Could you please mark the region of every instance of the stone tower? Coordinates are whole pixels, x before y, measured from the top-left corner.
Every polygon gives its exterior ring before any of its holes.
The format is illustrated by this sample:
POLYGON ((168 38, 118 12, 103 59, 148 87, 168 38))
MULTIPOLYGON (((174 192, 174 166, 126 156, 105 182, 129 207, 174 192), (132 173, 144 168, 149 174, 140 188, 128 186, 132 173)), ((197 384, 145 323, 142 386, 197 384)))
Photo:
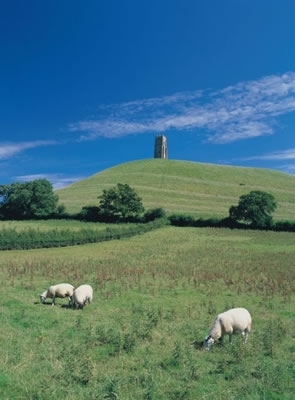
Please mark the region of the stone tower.
POLYGON ((154 154, 154 158, 159 158, 166 159, 168 158, 167 139, 166 137, 162 135, 159 135, 155 137, 154 154))

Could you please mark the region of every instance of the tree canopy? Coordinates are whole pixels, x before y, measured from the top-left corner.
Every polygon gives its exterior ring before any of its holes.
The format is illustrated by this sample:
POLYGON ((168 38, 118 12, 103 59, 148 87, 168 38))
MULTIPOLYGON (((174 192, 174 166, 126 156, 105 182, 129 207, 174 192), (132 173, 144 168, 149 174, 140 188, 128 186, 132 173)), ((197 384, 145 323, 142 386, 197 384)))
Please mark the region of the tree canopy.
POLYGON ((107 219, 112 220, 131 220, 138 219, 144 212, 144 208, 141 199, 133 188, 131 188, 128 184, 124 184, 118 183, 115 187, 108 189, 104 189, 102 195, 97 198, 100 198, 99 210, 99 214, 107 219))
POLYGON ((239 221, 249 223, 252 227, 259 228, 267 228, 273 226, 273 221, 271 213, 274 212, 277 206, 274 196, 272 194, 262 191, 256 190, 244 195, 240 196, 239 203, 237 206, 231 206, 229 210, 229 214, 230 218, 234 221, 239 222, 239 221))
POLYGON ((51 183, 45 179, 38 179, 33 181, 22 183, 14 183, 7 185, 0 185, 0 217, 3 219, 14 219, 21 220, 25 219, 46 218, 53 216, 57 211, 58 196, 53 191, 51 183))

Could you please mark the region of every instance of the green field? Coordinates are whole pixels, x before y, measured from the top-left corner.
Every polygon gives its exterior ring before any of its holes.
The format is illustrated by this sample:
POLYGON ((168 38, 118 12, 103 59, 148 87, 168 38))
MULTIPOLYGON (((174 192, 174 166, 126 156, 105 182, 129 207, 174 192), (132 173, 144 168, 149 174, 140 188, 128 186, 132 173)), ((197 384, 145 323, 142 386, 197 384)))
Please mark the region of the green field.
POLYGON ((169 226, 132 238, 89 245, 55 249, 1 252, 0 265, 0 277, 4 287, 0 293, 1 326, 0 369, 0 399, 30 400, 60 398, 72 400, 91 399, 189 399, 294 399, 295 375, 295 336, 294 331, 295 305, 295 257, 294 234, 284 233, 201 228, 178 228, 169 226), (200 350, 194 343, 203 340, 216 314, 236 305, 248 308, 253 318, 253 328, 246 346, 235 335, 233 345, 216 346, 209 352, 200 350), (90 283, 94 289, 94 301, 82 311, 67 309, 65 300, 58 299, 55 307, 38 303, 38 294, 52 284, 65 281, 75 284, 90 283))
MULTIPOLYGON (((129 238, 85 245, 47 249, 0 251, 0 277, 3 287, 0 293, 1 342, 0 351, 0 400, 51 400, 55 398, 70 400, 108 399, 133 400, 241 400, 294 400, 295 376, 295 250, 293 233, 205 228, 180 228, 167 226, 129 238), (216 345, 208 352, 199 347, 217 314, 229 308, 239 306, 248 308, 253 317, 253 326, 246 346, 236 335, 231 346, 226 339, 223 346, 216 345), (58 299, 56 307, 39 303, 39 296, 50 284, 69 282, 76 286, 87 282, 94 288, 94 301, 82 311, 68 308, 66 300, 58 299)), ((68 213, 78 213, 84 205, 98 205, 101 191, 121 183, 128 183, 142 198, 145 209, 160 207, 168 213, 187 214, 196 218, 226 218, 230 205, 237 205, 240 196, 254 190, 262 190, 273 194, 278 205, 273 220, 295 221, 294 176, 268 170, 230 167, 179 161, 153 159, 130 162, 109 169, 55 192, 68 213)), ((93 230, 105 230, 107 225, 69 220, 45 221, 1 221, 0 228, 3 233, 13 229, 24 237, 32 231, 45 232, 93 230)))
POLYGON ((99 202, 98 196, 102 194, 102 190, 115 186, 117 183, 128 184, 141 196, 145 209, 151 209, 161 207, 169 214, 174 213, 183 213, 199 218, 227 217, 229 209, 232 205, 237 205, 241 195, 246 194, 253 190, 261 190, 273 194, 278 206, 273 216, 275 220, 295 220, 295 198, 294 194, 295 182, 295 176, 290 175, 273 170, 254 168, 245 168, 174 160, 152 159, 145 159, 118 165, 91 176, 57 191, 60 203, 65 205, 68 212, 73 213, 79 212, 84 205, 94 205, 98 206, 99 202))

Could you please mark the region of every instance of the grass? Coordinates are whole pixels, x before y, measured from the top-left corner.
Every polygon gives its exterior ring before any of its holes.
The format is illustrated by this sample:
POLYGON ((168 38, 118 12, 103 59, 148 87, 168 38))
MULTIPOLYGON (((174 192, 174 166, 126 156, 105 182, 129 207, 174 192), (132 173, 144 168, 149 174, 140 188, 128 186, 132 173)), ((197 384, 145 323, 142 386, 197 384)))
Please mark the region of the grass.
POLYGON ((262 190, 273 194, 278 204, 277 209, 273 215, 275 220, 295 220, 295 204, 294 193, 295 177, 278 171, 256 168, 244 168, 174 160, 148 159, 121 164, 105 170, 57 191, 60 202, 66 206, 66 210, 70 213, 79 212, 84 205, 99 205, 98 197, 103 190, 114 186, 118 183, 128 183, 142 198, 145 209, 151 209, 161 207, 169 214, 176 213, 186 213, 198 218, 227 217, 230 206, 237 205, 240 195, 248 193, 252 190, 262 190))
POLYGON ((9 230, 13 229, 17 232, 23 232, 31 230, 29 229, 36 230, 43 232, 64 230, 79 231, 83 229, 92 229, 96 231, 102 231, 109 225, 101 223, 98 224, 89 222, 85 223, 71 219, 72 220, 60 220, 39 220, 17 221, 0 221, 0 230, 9 230))
POLYGON ((54 397, 69 399, 205 399, 294 399, 295 369, 294 365, 295 347, 294 320, 295 315, 294 296, 295 291, 294 234, 280 232, 239 231, 223 229, 167 227, 128 239, 89 245, 55 249, 1 252, 0 265, 0 279, 6 286, 0 293, 1 344, 0 351, 0 399, 50 399, 54 397), (210 352, 202 351, 192 343, 202 341, 217 313, 234 306, 247 306, 253 317, 253 328, 246 346, 235 336, 232 347, 226 341, 223 347, 216 346, 210 352), (38 303, 38 294, 51 284, 66 281, 74 284, 89 283, 94 287, 94 301, 82 311, 67 309, 65 300, 58 299, 55 307, 38 303))
MULTIPOLYGON (((0 252, 0 278, 4 286, 0 293, 0 398, 22 400, 80 399, 163 400, 251 399, 294 400, 295 372, 294 298, 295 294, 294 234, 283 232, 268 232, 205 228, 166 227, 130 238, 94 244, 59 248, 0 252), (232 345, 216 346, 210 352, 202 351, 198 346, 218 313, 235 306, 247 307, 253 316, 253 328, 246 346, 236 336, 232 345), (59 282, 68 282, 76 285, 89 282, 94 288, 94 301, 82 311, 68 309, 66 300, 58 299, 55 306, 40 304, 38 295, 50 285, 59 282)), ((57 191, 60 201, 70 213, 79 212, 84 205, 98 205, 98 197, 104 189, 120 183, 129 183, 142 198, 146 209, 161 207, 168 213, 186 213, 198 218, 226 217, 230 206, 238 203, 239 196, 256 189, 273 193, 278 204, 274 220, 295 220, 294 177, 271 170, 230 167, 181 161, 152 159, 122 164, 57 191)), ((1 222, 0 229, 15 229, 19 232, 38 229, 42 232, 57 230, 79 230, 85 226, 98 230, 105 229, 106 225, 57 220, 51 221, 1 222)))

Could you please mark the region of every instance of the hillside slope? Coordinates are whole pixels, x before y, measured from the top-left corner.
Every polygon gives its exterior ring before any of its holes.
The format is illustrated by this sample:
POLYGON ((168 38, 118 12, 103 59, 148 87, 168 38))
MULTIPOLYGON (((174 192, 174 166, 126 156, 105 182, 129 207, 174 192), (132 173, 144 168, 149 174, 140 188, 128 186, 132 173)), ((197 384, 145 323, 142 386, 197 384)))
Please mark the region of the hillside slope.
POLYGON ((128 183, 142 198, 145 209, 163 207, 168 214, 175 213, 183 213, 203 218, 216 217, 226 217, 230 206, 238 204, 239 197, 253 190, 262 190, 273 194, 278 204, 277 210, 273 215, 275 220, 295 220, 295 176, 268 169, 235 167, 184 161, 156 159, 145 159, 121 164, 98 173, 55 192, 59 195, 59 202, 65 205, 68 213, 80 212, 83 205, 99 205, 99 196, 103 189, 107 189, 119 183, 128 183))

